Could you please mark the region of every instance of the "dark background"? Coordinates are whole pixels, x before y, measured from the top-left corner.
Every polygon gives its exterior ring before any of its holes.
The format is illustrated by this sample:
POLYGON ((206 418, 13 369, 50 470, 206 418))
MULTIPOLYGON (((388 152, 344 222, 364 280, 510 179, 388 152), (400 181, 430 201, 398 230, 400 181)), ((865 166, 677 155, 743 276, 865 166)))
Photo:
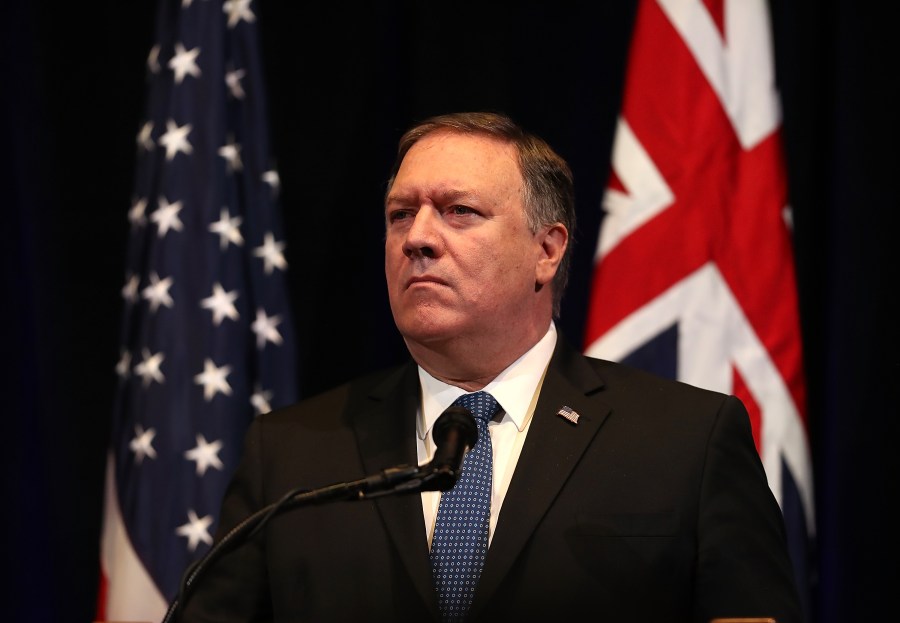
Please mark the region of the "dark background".
MULTIPOLYGON (((572 278, 559 325, 573 342, 580 344, 603 193, 635 2, 416 3, 385 0, 377 3, 267 2, 257 8, 264 43, 274 145, 282 180, 290 279, 302 365, 299 385, 306 396, 406 356, 390 318, 384 287, 381 196, 397 138, 409 123, 428 114, 466 109, 501 109, 545 138, 571 163, 576 180, 579 221, 572 278)), ((94 613, 105 458, 112 404, 135 141, 143 109, 145 59, 153 40, 153 1, 41 2, 6 2, 0 23, 3 163, 0 172, 4 389, 2 393, 5 518, 4 620, 90 622, 94 613)), ((818 558, 813 622, 869 621, 891 611, 898 578, 897 517, 897 401, 888 399, 898 381, 895 233, 891 229, 897 209, 897 61, 895 28, 885 3, 773 1, 776 65, 782 95, 809 399, 809 424, 815 476, 818 558)))

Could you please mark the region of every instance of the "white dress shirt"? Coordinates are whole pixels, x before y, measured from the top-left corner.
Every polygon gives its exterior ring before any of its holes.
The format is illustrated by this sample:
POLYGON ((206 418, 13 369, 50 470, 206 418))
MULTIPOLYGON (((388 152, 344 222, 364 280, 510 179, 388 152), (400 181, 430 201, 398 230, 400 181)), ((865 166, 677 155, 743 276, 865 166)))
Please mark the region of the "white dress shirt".
MULTIPOLYGON (((501 508, 527 433, 536 404, 543 379, 556 344, 557 336, 555 325, 552 321, 545 336, 481 390, 489 393, 500 403, 502 419, 497 416, 489 424, 493 457, 493 472, 490 516, 489 543, 493 536, 501 508)), ((419 375, 422 394, 417 420, 417 456, 419 466, 430 461, 435 451, 431 430, 436 420, 459 396, 468 393, 461 388, 441 382, 419 367, 419 375)), ((428 543, 430 547, 440 500, 440 492, 428 492, 421 493, 428 543)))

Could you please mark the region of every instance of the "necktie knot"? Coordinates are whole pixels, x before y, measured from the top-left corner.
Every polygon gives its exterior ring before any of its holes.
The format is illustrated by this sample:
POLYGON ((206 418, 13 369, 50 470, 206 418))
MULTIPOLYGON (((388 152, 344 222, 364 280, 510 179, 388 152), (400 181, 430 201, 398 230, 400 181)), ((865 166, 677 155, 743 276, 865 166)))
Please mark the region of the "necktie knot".
POLYGON ((495 398, 489 393, 482 391, 465 394, 456 399, 453 404, 458 406, 462 406, 470 411, 478 424, 486 423, 491 420, 499 408, 499 404, 495 398))

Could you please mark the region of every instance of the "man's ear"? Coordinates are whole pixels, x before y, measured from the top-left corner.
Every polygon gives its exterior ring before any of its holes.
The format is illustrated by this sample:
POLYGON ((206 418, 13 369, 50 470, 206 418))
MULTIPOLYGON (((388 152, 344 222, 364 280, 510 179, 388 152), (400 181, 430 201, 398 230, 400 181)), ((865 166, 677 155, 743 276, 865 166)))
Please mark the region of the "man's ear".
POLYGON ((537 241, 540 245, 541 253, 537 262, 535 279, 537 288, 551 282, 554 277, 565 253, 568 244, 569 234, 565 226, 560 223, 544 227, 536 236, 537 241))

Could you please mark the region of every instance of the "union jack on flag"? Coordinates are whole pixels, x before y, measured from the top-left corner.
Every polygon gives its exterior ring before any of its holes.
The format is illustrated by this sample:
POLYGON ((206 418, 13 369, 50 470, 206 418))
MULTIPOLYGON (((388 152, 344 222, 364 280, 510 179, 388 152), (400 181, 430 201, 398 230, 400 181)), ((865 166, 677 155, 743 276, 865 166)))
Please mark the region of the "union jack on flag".
POLYGON ((766 0, 639 0, 621 109, 612 154, 612 168, 603 201, 604 215, 596 251, 585 337, 586 355, 627 362, 671 378, 738 396, 750 412, 754 438, 772 489, 785 517, 795 569, 801 587, 808 586, 807 551, 815 529, 811 463, 807 431, 797 295, 778 94, 775 87, 771 33, 766 0))
POLYGON ((128 212, 129 232, 120 359, 116 367, 119 377, 110 444, 101 553, 101 581, 98 620, 161 621, 175 596, 186 567, 209 551, 223 494, 240 456, 244 432, 255 415, 296 400, 296 362, 285 273, 286 265, 277 197, 279 186, 269 151, 257 18, 251 0, 160 0, 155 43, 147 60, 147 106, 137 138, 137 161, 133 202, 128 212))

